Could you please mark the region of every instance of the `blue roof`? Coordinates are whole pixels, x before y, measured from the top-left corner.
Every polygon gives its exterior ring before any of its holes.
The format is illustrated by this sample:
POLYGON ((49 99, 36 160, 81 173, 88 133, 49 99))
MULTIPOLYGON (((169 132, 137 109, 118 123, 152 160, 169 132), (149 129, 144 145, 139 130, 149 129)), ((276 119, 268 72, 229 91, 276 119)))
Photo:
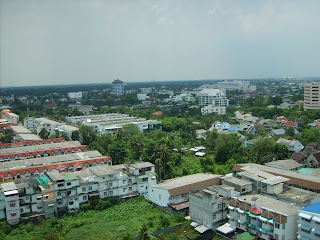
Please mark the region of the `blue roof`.
POLYGON ((314 204, 300 210, 302 211, 314 213, 320 214, 320 202, 319 202, 315 204, 314 204))
POLYGON ((230 131, 237 131, 238 129, 238 127, 232 127, 227 129, 230 131))

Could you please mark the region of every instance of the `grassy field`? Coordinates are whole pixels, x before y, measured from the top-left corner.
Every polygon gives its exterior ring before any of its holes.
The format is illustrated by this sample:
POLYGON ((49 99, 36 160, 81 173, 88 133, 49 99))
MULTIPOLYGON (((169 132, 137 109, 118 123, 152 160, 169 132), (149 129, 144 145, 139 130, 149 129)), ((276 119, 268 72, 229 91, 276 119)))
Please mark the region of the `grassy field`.
MULTIPOLYGON (((53 217, 38 224, 28 223, 22 223, 18 226, 14 228, 9 227, 5 222, 1 222, 0 229, 0 239, 10 239, 15 240, 19 239, 23 240, 30 239, 66 239, 70 240, 89 239, 130 239, 139 235, 140 227, 145 224, 149 226, 147 231, 151 233, 158 230, 179 224, 185 221, 183 217, 169 215, 155 208, 152 204, 141 197, 130 200, 129 201, 112 207, 102 211, 96 211, 90 210, 85 212, 81 212, 73 216, 67 216, 60 218, 53 217)), ((177 229, 179 235, 173 236, 163 237, 163 239, 181 239, 185 238, 183 232, 186 231, 189 235, 196 236, 193 229, 187 228, 181 230, 177 229)))

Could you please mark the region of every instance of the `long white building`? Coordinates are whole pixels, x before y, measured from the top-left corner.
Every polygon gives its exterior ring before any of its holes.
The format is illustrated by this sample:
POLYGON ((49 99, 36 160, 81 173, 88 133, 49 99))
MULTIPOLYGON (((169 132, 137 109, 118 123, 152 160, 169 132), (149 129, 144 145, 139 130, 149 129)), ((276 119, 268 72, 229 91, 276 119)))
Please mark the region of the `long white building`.
POLYGON ((86 171, 69 172, 69 173, 48 172, 45 176, 31 179, 21 179, 14 182, 4 183, 0 184, 0 219, 7 219, 7 222, 12 225, 19 223, 20 216, 27 218, 43 216, 47 218, 65 213, 73 212, 79 209, 80 204, 87 202, 92 199, 96 199, 117 196, 125 198, 147 193, 149 185, 156 185, 156 177, 154 165, 147 162, 135 163, 137 164, 108 166, 108 165, 88 167, 86 171))
POLYGON ((200 106, 211 105, 225 107, 229 106, 229 101, 226 96, 221 90, 217 89, 203 89, 198 95, 198 103, 200 106))

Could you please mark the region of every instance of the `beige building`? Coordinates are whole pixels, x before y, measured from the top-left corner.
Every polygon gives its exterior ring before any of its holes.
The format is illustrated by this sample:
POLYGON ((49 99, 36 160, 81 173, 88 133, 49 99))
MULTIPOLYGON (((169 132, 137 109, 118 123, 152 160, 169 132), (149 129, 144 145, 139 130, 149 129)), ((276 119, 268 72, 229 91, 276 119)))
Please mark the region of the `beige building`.
POLYGON ((320 110, 320 83, 306 83, 304 87, 304 109, 309 110, 320 110))

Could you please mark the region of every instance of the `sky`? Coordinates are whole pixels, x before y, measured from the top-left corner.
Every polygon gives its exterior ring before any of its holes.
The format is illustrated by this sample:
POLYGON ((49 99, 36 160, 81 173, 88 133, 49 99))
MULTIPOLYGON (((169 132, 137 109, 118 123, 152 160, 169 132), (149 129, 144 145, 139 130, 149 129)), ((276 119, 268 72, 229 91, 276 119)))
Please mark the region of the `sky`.
POLYGON ((128 0, 0 0, 0 87, 64 84, 110 83, 116 78, 126 82, 141 82, 183 80, 220 79, 275 78, 282 77, 320 77, 320 0, 240 0, 170 0, 166 1, 128 0))

